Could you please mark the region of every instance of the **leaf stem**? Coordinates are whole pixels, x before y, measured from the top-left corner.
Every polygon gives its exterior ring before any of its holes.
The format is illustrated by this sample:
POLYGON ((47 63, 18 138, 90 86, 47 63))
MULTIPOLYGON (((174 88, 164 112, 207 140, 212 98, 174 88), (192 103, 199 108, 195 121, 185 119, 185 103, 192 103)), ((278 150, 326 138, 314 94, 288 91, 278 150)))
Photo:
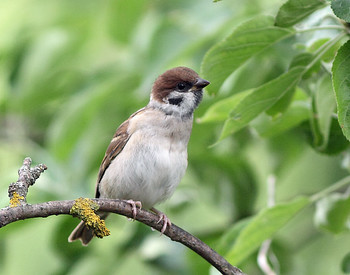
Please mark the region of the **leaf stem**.
POLYGON ((315 202, 331 193, 349 185, 350 185, 350 176, 348 176, 336 182, 327 188, 315 194, 310 198, 312 202, 315 202))
POLYGON ((311 68, 328 50, 344 37, 348 34, 344 33, 340 33, 334 38, 330 40, 321 46, 315 53, 315 58, 306 66, 305 71, 305 72, 311 68))
POLYGON ((298 33, 309 32, 323 30, 332 30, 334 29, 346 31, 346 30, 343 26, 337 25, 331 25, 327 26, 321 26, 315 27, 304 29, 300 29, 296 28, 296 32, 298 33))

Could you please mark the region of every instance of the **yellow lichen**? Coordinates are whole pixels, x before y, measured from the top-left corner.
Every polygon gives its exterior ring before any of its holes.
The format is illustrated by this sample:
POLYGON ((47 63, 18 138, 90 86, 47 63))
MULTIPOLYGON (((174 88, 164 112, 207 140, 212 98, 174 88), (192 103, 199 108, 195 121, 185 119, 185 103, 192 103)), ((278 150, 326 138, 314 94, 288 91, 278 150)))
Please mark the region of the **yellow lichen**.
POLYGON ((75 200, 75 202, 70 211, 71 215, 75 216, 84 221, 86 226, 94 230, 95 235, 100 238, 110 235, 110 232, 106 227, 104 220, 101 219, 100 216, 95 213, 99 208, 99 205, 92 200, 91 199, 83 198, 79 198, 75 200))
POLYGON ((19 206, 24 199, 24 197, 19 195, 17 192, 14 192, 12 198, 10 200, 10 207, 15 207, 19 206))

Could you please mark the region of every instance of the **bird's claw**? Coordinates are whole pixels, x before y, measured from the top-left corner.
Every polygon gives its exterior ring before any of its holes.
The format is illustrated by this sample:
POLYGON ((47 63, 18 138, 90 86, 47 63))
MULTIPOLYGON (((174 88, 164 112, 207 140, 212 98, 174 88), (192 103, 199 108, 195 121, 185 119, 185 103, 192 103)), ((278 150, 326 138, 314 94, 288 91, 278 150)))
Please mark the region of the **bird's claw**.
POLYGON ((137 208, 141 209, 142 208, 142 204, 141 201, 128 200, 124 201, 130 204, 132 208, 133 218, 135 221, 137 214, 137 208))
POLYGON ((163 219, 163 224, 162 228, 160 232, 161 232, 161 235, 164 234, 164 233, 168 226, 170 227, 172 225, 170 219, 162 212, 154 208, 151 208, 152 211, 158 215, 159 219, 157 222, 158 225, 163 219))

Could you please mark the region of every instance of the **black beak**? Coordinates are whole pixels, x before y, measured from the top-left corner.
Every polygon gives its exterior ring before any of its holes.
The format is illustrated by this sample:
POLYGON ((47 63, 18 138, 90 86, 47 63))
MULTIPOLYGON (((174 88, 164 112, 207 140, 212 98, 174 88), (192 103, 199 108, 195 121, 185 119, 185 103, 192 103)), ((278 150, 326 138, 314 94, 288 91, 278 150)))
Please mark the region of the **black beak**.
POLYGON ((201 89, 205 87, 210 84, 210 82, 201 78, 198 78, 196 82, 195 81, 194 86, 201 89))

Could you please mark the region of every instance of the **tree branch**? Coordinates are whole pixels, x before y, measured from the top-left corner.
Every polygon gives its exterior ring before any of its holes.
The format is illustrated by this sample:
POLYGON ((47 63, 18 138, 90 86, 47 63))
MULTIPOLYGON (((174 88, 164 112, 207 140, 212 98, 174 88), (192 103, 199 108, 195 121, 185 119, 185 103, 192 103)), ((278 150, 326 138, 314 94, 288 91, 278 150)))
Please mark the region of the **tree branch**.
POLYGON ((8 189, 8 193, 10 200, 10 206, 13 207, 20 205, 26 204, 26 198, 28 191, 29 187, 35 183, 35 182, 40 176, 47 168, 45 164, 40 164, 32 168, 30 167, 32 162, 31 158, 28 157, 24 159, 22 167, 18 171, 18 175, 19 175, 18 179, 16 183, 11 183, 8 189))
MULTIPOLYGON (((179 242, 191 249, 206 260, 223 274, 242 275, 242 271, 228 263, 225 259, 207 245, 189 233, 177 226, 173 224, 168 226, 164 234, 174 241, 179 242)), ((67 200, 65 201, 53 201, 31 205, 23 205, 11 208, 9 207, 0 210, 0 228, 10 223, 20 220, 37 217, 47 217, 52 215, 69 214, 71 208, 76 201, 71 200, 67 200)), ((93 199, 100 206, 99 211, 115 213, 131 218, 133 218, 132 208, 129 203, 121 200, 93 199)), ((136 219, 137 220, 159 231, 162 229, 162 223, 158 223, 158 216, 148 211, 142 209, 138 209, 136 219)))
MULTIPOLYGON (((70 211, 75 201, 71 200, 63 201, 52 201, 31 205, 25 203, 21 203, 17 206, 12 205, 6 208, 0 209, 0 228, 15 221, 38 217, 47 217, 53 215, 70 214, 70 211)), ((242 271, 228 263, 225 259, 203 242, 194 236, 177 226, 173 224, 165 230, 164 235, 168 236, 171 240, 181 243, 189 248, 205 259, 219 271, 223 274, 239 275, 243 275, 242 271)), ((20 194, 25 200, 29 185, 32 185, 39 176, 46 168, 46 166, 40 165, 34 168, 28 169, 31 162, 30 158, 26 158, 22 167, 19 171, 19 180, 16 182, 22 182, 17 186, 21 189, 24 184, 28 188, 24 188, 25 192, 20 194), (40 167, 45 169, 35 169, 40 167), (26 169, 22 169, 24 165, 26 169), (23 177, 23 173, 27 175, 23 177)), ((133 212, 130 204, 122 200, 98 199, 93 199, 99 206, 99 211, 114 213, 133 218, 133 212)), ((138 209, 136 218, 135 219, 161 232, 163 225, 163 221, 158 223, 159 217, 153 213, 143 209, 138 209)), ((12 187, 12 194, 18 192, 15 187, 12 187)))

